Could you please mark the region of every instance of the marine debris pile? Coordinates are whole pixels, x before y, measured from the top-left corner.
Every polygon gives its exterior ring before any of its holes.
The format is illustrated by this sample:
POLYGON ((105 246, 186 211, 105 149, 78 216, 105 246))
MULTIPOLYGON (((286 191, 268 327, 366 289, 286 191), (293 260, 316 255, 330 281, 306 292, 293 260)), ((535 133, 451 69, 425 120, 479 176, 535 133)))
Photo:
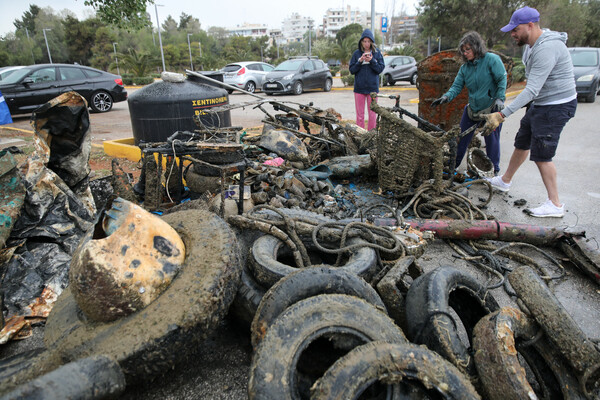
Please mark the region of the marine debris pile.
POLYGON ((236 321, 250 339, 252 356, 247 375, 246 396, 251 399, 417 398, 504 399, 543 398, 594 399, 600 395, 600 352, 596 337, 588 337, 562 304, 556 290, 576 274, 595 289, 600 282, 598 250, 591 247, 583 232, 498 221, 485 211, 493 192, 484 179, 455 182, 453 151, 456 133, 444 131, 417 119, 416 126, 405 121, 406 110, 372 104, 379 116, 378 131, 368 132, 344 120, 332 109, 322 110, 311 105, 265 100, 211 109, 214 113, 237 107, 259 107, 265 114, 263 130, 249 133, 241 127, 213 128, 199 123, 195 132, 175 132, 162 142, 141 143, 143 172, 136 182, 113 161, 113 174, 105 185, 89 184, 89 117, 79 95, 66 93, 34 113, 37 152, 18 168, 8 152, 0 152, 4 247, 2 251, 3 327, 0 337, 3 343, 28 336, 33 328, 43 327, 43 347, 0 361, 0 395, 13 399, 37 393, 56 397, 101 398, 122 394, 183 365, 226 318, 236 321))

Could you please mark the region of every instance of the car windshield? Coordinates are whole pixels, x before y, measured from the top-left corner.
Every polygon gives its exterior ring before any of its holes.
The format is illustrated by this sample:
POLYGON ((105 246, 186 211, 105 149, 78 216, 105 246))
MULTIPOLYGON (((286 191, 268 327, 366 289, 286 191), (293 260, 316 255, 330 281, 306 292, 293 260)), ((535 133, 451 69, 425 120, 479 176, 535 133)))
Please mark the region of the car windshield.
POLYGON ((283 62, 277 66, 276 66, 274 70, 277 71, 296 71, 306 60, 302 59, 299 59, 295 60, 288 60, 283 62))
POLYGON ((29 68, 23 68, 21 69, 16 70, 8 76, 6 77, 2 80, 2 84, 10 84, 18 82, 20 80, 31 71, 30 70, 29 68))
POLYGON ((589 51, 585 50, 583 51, 571 51, 571 56, 574 67, 586 67, 597 66, 599 61, 598 58, 598 51, 594 50, 589 51))

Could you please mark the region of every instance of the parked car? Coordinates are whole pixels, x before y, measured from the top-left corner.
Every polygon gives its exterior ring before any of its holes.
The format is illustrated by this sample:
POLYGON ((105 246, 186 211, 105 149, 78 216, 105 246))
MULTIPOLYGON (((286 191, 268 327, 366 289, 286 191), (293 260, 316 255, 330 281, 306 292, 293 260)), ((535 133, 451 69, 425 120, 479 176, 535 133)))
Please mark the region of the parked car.
POLYGON ((331 90, 333 81, 331 72, 325 63, 316 57, 308 57, 295 57, 287 60, 278 65, 270 72, 266 75, 265 82, 262 89, 266 94, 285 93, 301 94, 306 89, 314 89, 321 88, 326 92, 331 90))
POLYGON ((576 90, 579 97, 583 98, 589 102, 595 102, 599 87, 600 75, 600 48, 579 47, 581 48, 569 48, 573 64, 576 84, 576 90))
POLYGON ((115 102, 121 102, 127 100, 127 94, 120 76, 85 66, 66 64, 38 64, 18 69, 0 82, 0 89, 12 114, 29 113, 60 94, 71 91, 76 91, 85 98, 93 111, 98 112, 106 112, 110 110, 115 102))
POLYGON ((385 56, 384 59, 385 67, 382 73, 384 85, 393 86, 398 81, 407 81, 416 86, 417 76, 417 66, 416 61, 413 57, 407 56, 385 56))
POLYGON ((15 71, 19 69, 24 68, 24 66, 8 66, 0 68, 0 81, 2 81, 11 74, 15 71))
MULTIPOLYGON (((222 69, 223 75, 223 82, 230 85, 238 87, 252 93, 261 88, 265 79, 266 74, 274 69, 273 65, 267 63, 251 61, 252 62, 240 62, 228 64, 222 69)), ((234 91, 231 89, 227 89, 227 90, 230 94, 234 91)))

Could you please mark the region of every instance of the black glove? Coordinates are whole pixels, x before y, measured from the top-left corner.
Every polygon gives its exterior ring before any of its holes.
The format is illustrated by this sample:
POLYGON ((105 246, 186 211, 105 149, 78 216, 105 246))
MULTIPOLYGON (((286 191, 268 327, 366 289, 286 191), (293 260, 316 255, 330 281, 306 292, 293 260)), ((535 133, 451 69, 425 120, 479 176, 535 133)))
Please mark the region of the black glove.
POLYGON ((443 96, 435 100, 431 103, 431 107, 441 105, 449 102, 450 101, 448 97, 447 96, 443 96))
POLYGON ((500 99, 496 99, 494 102, 491 112, 499 112, 504 109, 504 101, 500 99))

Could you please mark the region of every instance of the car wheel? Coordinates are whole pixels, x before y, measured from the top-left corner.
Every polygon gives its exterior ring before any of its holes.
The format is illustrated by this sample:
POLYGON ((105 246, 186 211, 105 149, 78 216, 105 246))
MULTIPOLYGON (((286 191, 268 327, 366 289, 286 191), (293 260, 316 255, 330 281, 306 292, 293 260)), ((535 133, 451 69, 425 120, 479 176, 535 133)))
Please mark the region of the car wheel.
POLYGON ((233 93, 233 89, 226 89, 228 93, 228 94, 232 94, 233 93))
POLYGON ((410 82, 412 85, 416 85, 417 83, 417 77, 418 77, 417 73, 415 73, 411 76, 410 81, 410 82))
POLYGON ((597 84, 591 88, 591 91, 589 95, 587 96, 586 101, 592 103, 594 103, 595 102, 598 89, 598 84, 597 84))
POLYGON ((331 91, 332 85, 332 79, 328 79, 330 78, 326 79, 324 87, 324 91, 327 92, 331 91))
POLYGON ((385 84, 389 86, 393 86, 395 83, 396 82, 392 79, 391 75, 387 74, 385 76, 385 84))
POLYGON ((107 112, 111 110, 113 105, 113 100, 109 93, 105 91, 98 91, 93 94, 91 98, 90 105, 93 111, 98 113, 107 112))
POLYGON ((256 89, 256 86, 254 82, 252 81, 248 81, 243 89, 250 93, 254 93, 256 89))
POLYGON ((294 85, 293 88, 293 92, 295 95, 299 95, 303 93, 303 85, 301 81, 297 81, 294 85))

